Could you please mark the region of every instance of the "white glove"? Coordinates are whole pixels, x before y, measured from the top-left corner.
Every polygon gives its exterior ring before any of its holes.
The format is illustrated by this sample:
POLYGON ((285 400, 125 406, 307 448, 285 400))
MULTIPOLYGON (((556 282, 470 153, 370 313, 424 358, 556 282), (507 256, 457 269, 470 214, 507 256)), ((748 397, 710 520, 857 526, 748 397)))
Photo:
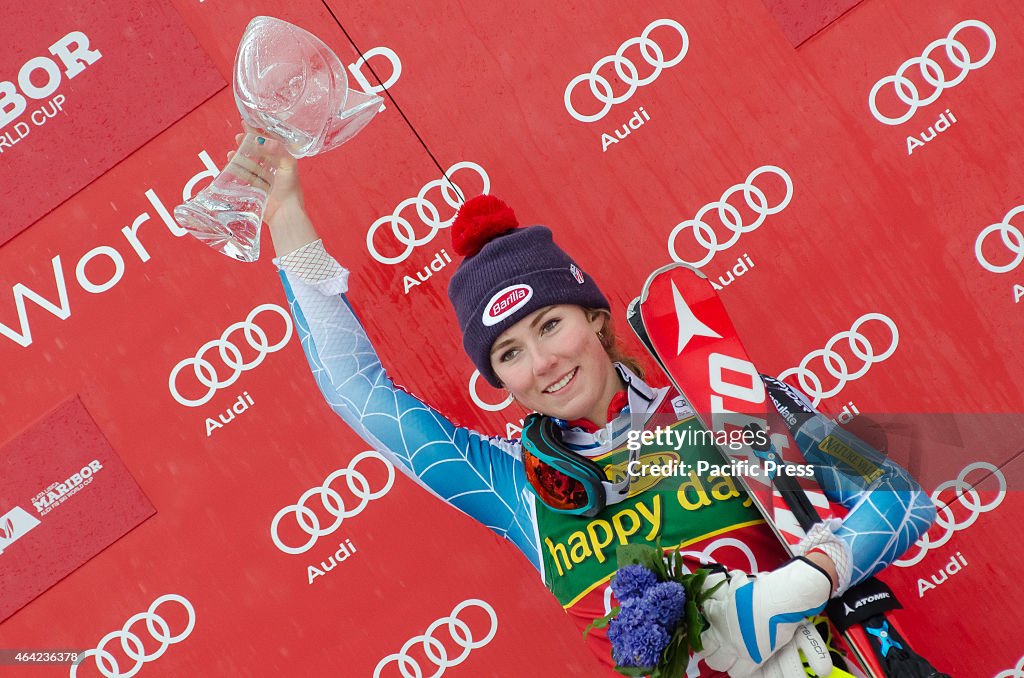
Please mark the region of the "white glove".
POLYGON ((820 612, 828 600, 832 587, 831 579, 825 572, 805 559, 797 557, 774 571, 755 577, 739 571, 731 571, 728 576, 720 573, 710 575, 705 582, 705 590, 726 581, 703 605, 703 612, 710 625, 701 635, 708 667, 727 672, 735 678, 750 676, 782 647, 787 645, 807 618, 820 612))
MULTIPOLYGON (((741 674, 747 678, 806 678, 806 673, 799 653, 801 650, 815 676, 827 677, 833 671, 833 663, 825 642, 810 621, 806 621, 797 627, 795 635, 789 643, 779 648, 766 662, 751 673, 741 674)), ((729 673, 732 678, 740 678, 739 674, 729 673)))

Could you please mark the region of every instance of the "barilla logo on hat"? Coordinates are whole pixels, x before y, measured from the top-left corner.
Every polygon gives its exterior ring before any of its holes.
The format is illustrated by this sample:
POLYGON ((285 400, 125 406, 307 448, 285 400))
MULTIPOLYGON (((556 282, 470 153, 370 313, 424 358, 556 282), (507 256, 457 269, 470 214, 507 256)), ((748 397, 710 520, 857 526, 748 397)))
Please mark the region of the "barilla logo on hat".
POLYGON ((585 282, 583 275, 579 268, 572 264, 570 266, 570 271, 577 282, 581 285, 585 282))
POLYGON ((505 288, 494 295, 489 301, 484 311, 482 322, 485 326, 492 326, 514 313, 527 303, 533 294, 532 288, 525 284, 517 284, 505 288))

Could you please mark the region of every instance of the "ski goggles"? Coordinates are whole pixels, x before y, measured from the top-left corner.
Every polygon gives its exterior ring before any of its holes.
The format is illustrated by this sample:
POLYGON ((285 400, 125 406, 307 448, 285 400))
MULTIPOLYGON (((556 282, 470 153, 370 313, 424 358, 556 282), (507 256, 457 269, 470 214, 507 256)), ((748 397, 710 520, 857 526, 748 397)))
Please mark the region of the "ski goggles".
MULTIPOLYGON (((523 458, 526 475, 532 490, 547 507, 556 512, 595 518, 606 506, 618 503, 627 498, 631 479, 628 473, 618 482, 611 482, 602 468, 591 460, 568 448, 562 440, 561 430, 552 418, 535 413, 526 416, 522 430, 523 458)), ((638 453, 631 451, 631 458, 638 453)))

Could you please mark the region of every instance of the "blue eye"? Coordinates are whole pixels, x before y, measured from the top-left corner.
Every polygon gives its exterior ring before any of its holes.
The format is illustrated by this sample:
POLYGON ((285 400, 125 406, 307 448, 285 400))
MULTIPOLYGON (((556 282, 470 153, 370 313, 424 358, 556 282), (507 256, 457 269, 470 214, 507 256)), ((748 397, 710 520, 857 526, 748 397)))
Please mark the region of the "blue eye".
POLYGON ((499 357, 499 362, 507 362, 515 357, 517 350, 511 349, 501 354, 500 359, 499 357))
POLYGON ((560 318, 552 318, 545 322, 542 328, 542 333, 546 333, 551 331, 557 327, 560 322, 560 318))

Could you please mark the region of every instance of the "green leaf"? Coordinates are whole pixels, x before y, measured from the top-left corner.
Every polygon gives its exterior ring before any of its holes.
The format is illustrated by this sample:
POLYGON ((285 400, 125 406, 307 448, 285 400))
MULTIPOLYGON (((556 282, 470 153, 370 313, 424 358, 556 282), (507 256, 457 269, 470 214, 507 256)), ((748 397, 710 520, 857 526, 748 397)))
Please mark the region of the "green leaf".
POLYGON ((686 572, 684 564, 680 561, 676 574, 673 578, 675 581, 683 585, 688 597, 692 596, 696 590, 692 583, 694 575, 686 572))
POLYGON ((709 589, 703 591, 698 597, 698 601, 702 606, 704 602, 715 594, 720 587, 727 583, 727 579, 723 579, 717 584, 709 589))
POLYGON ((665 551, 660 544, 660 535, 656 540, 655 559, 653 563, 654 567, 653 568, 659 580, 663 582, 668 580, 668 567, 667 567, 665 551))
POLYGON ((691 588, 687 588, 687 595, 688 599, 695 599, 699 603, 703 602, 701 598, 703 594, 702 590, 705 582, 709 574, 709 570, 701 568, 694 572, 689 582, 691 588))
POLYGON ((644 544, 626 544, 618 547, 617 552, 617 565, 619 569, 631 565, 642 565, 656 572, 654 562, 657 558, 655 548, 644 544))
POLYGON ((617 616, 620 610, 620 606, 614 606, 608 614, 592 621, 585 629, 583 633, 585 639, 590 630, 604 628, 608 626, 611 620, 617 616))
POLYGON ((654 667, 634 667, 616 666, 615 669, 618 673, 628 676, 641 677, 647 676, 652 673, 655 669, 654 667))
POLYGON ((668 567, 667 569, 666 563, 663 557, 658 557, 654 562, 652 568, 657 576, 659 581, 663 582, 669 580, 668 567))
POLYGON ((689 663, 690 652, 687 635, 681 625, 673 635, 665 651, 663 662, 660 666, 660 676, 667 678, 685 678, 686 671, 689 663))
POLYGON ((688 648, 695 652, 699 652, 703 650, 703 646, 700 637, 701 632, 705 629, 706 623, 704 618, 701 614, 696 602, 689 599, 685 605, 685 614, 688 648))

